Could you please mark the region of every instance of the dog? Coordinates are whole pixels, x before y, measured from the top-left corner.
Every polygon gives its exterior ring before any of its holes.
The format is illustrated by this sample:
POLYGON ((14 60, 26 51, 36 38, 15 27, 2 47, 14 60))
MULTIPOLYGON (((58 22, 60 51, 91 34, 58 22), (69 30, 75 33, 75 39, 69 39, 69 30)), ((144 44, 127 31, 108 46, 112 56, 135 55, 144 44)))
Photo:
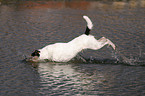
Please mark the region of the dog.
POLYGON ((82 17, 86 20, 87 24, 86 30, 85 33, 75 38, 67 43, 57 43, 45 46, 44 48, 37 50, 36 50, 31 54, 33 62, 34 61, 40 60, 44 60, 46 59, 51 61, 60 62, 67 62, 71 60, 73 58, 80 52, 85 49, 88 49, 97 50, 108 44, 109 46, 110 44, 115 51, 115 44, 113 43, 108 39, 104 37, 100 38, 99 40, 95 39, 95 37, 91 35, 90 34, 91 29, 92 31, 93 26, 92 22, 88 16, 84 16, 82 17))

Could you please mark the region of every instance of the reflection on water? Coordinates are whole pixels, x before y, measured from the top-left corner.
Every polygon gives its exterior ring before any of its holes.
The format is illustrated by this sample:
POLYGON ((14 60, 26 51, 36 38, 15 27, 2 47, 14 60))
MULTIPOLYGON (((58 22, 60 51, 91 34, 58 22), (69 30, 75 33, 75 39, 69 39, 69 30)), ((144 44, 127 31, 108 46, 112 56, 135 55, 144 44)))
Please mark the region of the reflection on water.
MULTIPOLYGON (((93 95, 93 96, 97 95, 101 96, 107 94, 113 96, 123 94, 122 92, 128 88, 129 88, 130 85, 131 89, 128 89, 128 92, 126 93, 125 91, 125 94, 127 94, 131 92, 131 93, 140 89, 141 90, 143 90, 143 88, 138 88, 144 82, 136 82, 136 80, 134 80, 138 78, 142 79, 136 74, 140 74, 137 72, 138 73, 134 72, 139 69, 135 67, 131 68, 129 68, 124 66, 116 65, 104 65, 86 64, 76 64, 68 63, 64 64, 60 63, 54 63, 50 62, 52 63, 39 63, 38 66, 38 72, 40 76, 41 80, 41 84, 40 93, 44 95, 77 95, 81 96, 88 95, 93 95), (136 76, 134 79, 134 75, 136 75, 136 76), (133 87, 136 86, 135 88, 133 87)), ((140 71, 144 72, 142 68, 138 68, 140 69, 140 71)), ((143 94, 142 92, 138 94, 143 94)))
POLYGON ((77 95, 78 93, 78 96, 81 92, 78 91, 84 91, 86 88, 86 90, 91 87, 91 80, 87 79, 88 78, 83 78, 83 74, 80 73, 73 69, 71 65, 70 64, 66 65, 62 64, 52 64, 46 63, 48 64, 44 63, 45 64, 40 63, 38 69, 39 74, 40 74, 42 86, 44 86, 40 89, 43 95, 44 94, 48 94, 52 95, 56 94, 55 95, 59 94, 62 95, 66 95, 72 93, 77 95), (50 93, 45 92, 44 90, 48 90, 50 89, 54 91, 50 91, 50 93))
POLYGON ((40 88, 40 93, 44 94, 57 95, 57 94, 62 95, 70 95, 68 94, 75 95, 92 95, 99 94, 99 87, 100 85, 104 85, 104 82, 108 82, 105 77, 104 77, 102 73, 98 73, 94 70, 95 71, 90 73, 88 72, 82 72, 86 70, 82 69, 79 69, 79 66, 74 66, 71 64, 59 64, 43 63, 39 63, 38 71, 41 78, 41 83, 42 88, 40 88), (48 91, 51 90, 50 92, 48 91), (45 91, 46 89, 46 93, 45 91))

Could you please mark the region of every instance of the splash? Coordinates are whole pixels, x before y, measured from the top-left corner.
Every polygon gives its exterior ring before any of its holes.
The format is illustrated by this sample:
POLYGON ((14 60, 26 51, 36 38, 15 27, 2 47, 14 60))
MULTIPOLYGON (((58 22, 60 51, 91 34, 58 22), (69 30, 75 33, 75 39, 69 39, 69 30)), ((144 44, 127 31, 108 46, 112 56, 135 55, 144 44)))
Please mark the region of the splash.
POLYGON ((142 62, 141 60, 142 54, 141 56, 142 52, 140 46, 139 48, 139 56, 135 57, 131 54, 130 53, 130 57, 127 57, 120 52, 119 49, 117 49, 113 52, 112 50, 112 57, 114 57, 118 62, 129 65, 137 65, 135 66, 140 65, 145 65, 143 60, 142 62))

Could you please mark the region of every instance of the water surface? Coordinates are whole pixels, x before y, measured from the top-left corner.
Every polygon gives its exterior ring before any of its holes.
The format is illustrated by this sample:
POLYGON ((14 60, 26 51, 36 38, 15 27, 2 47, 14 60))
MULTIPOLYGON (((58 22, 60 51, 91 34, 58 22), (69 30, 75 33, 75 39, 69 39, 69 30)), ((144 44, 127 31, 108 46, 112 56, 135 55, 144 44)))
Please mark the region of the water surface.
POLYGON ((97 1, 73 1, 69 2, 61 1, 41 1, 5 2, 1 0, 0 11, 0 50, 1 90, 1 96, 16 96, 20 95, 35 96, 60 96, 58 95, 69 96, 73 95, 76 96, 89 96, 87 95, 98 96, 145 96, 145 66, 144 68, 145 62, 145 34, 144 30, 145 24, 145 4, 144 0, 133 1, 133 0, 115 2, 97 1), (76 58, 70 62, 66 63, 47 62, 39 63, 26 62, 24 57, 29 57, 32 52, 36 49, 42 48, 44 46, 57 42, 67 42, 80 35, 84 33, 86 24, 82 17, 84 15, 88 15, 92 20, 94 24, 94 27, 90 34, 94 35, 98 39, 103 36, 109 39, 116 44, 118 50, 113 51, 111 47, 106 46, 101 49, 96 51, 90 50, 85 50, 78 54, 83 57, 85 61, 80 58, 76 58))

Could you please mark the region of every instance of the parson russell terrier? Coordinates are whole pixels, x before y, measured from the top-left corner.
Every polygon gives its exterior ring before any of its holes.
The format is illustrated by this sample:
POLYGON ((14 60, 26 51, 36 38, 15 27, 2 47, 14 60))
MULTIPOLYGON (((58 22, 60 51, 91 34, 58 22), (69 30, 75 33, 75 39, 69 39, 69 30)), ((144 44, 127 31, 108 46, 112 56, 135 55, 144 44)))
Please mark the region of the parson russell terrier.
POLYGON ((90 49, 97 50, 101 48, 107 44, 112 46, 112 47, 115 51, 115 44, 114 44, 108 39, 104 37, 103 37, 98 40, 95 39, 94 36, 90 35, 90 30, 92 29, 93 25, 91 21, 87 16, 83 16, 84 19, 86 20, 87 24, 86 30, 84 34, 77 37, 67 43, 57 43, 45 46, 44 48, 37 50, 31 54, 32 58, 32 61, 44 60, 46 59, 51 61, 60 62, 67 62, 71 60, 73 58, 80 52, 84 49, 90 49))

